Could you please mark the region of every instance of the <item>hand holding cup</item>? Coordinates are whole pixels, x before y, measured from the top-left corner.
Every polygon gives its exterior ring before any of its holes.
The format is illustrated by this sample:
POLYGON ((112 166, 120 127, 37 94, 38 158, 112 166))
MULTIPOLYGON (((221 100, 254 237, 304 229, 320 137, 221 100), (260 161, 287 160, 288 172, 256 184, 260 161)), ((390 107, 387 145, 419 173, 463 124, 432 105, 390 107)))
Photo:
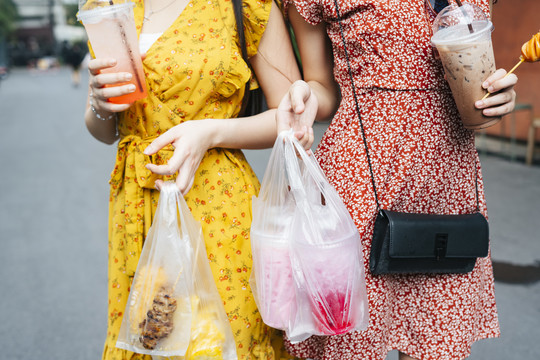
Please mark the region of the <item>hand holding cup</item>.
POLYGON ((135 91, 135 85, 128 83, 134 76, 128 72, 103 72, 110 69, 116 65, 116 60, 111 58, 98 58, 90 60, 88 64, 90 93, 92 98, 93 105, 98 111, 117 112, 123 111, 130 107, 130 103, 119 104, 110 102, 109 99, 113 97, 118 97, 130 94, 135 91))
POLYGON ((97 78, 97 81, 94 85, 95 90, 110 86, 128 85, 128 87, 120 90, 121 95, 116 96, 119 92, 114 92, 108 97, 101 92, 96 92, 97 96, 110 102, 118 104, 127 104, 146 97, 147 93, 145 79, 138 42, 133 10, 134 3, 128 0, 120 0, 114 2, 81 0, 79 9, 78 18, 83 24, 87 33, 96 61, 89 65, 90 72, 95 78, 91 78, 91 84, 97 78), (111 77, 97 77, 110 72, 111 77), (129 73, 132 76, 127 79, 125 73, 129 73), (126 89, 134 89, 126 93, 122 91, 126 89), (129 86, 130 82, 134 87, 129 86))

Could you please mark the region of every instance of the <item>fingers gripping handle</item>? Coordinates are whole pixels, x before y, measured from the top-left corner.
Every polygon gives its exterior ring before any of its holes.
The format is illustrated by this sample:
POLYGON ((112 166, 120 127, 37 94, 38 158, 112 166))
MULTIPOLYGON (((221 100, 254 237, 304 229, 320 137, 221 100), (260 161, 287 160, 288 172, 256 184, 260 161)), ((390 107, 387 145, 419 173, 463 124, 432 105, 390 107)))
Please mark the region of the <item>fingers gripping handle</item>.
POLYGON ((285 157, 286 159, 285 164, 290 185, 292 190, 299 191, 304 196, 308 195, 302 180, 302 173, 298 156, 300 156, 303 165, 306 168, 307 172, 317 185, 321 194, 324 190, 324 185, 326 181, 319 166, 314 157, 307 154, 307 153, 298 140, 295 138, 293 130, 290 130, 281 132, 278 137, 281 141, 279 143, 283 144, 285 157))

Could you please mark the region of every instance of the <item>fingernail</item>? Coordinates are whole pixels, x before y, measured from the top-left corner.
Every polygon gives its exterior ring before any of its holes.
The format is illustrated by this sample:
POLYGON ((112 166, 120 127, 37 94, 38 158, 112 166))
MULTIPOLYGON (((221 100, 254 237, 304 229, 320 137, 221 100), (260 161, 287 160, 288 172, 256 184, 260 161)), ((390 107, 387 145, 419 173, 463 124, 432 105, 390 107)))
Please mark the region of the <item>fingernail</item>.
POLYGON ((132 79, 132 75, 131 73, 127 73, 126 75, 125 73, 125 80, 129 80, 128 81, 132 79))
POLYGON ((151 153, 151 145, 148 146, 144 149, 143 154, 148 155, 151 153))
POLYGON ((482 108, 484 106, 484 102, 481 100, 480 100, 476 102, 475 105, 477 108, 482 108))
POLYGON ((112 66, 116 65, 116 60, 113 59, 109 61, 109 65, 112 66))
POLYGON ((494 92, 494 87, 491 86, 487 88, 487 91, 491 93, 494 92))
POLYGON ((130 92, 134 92, 135 90, 135 85, 130 85, 129 84, 128 89, 130 92))

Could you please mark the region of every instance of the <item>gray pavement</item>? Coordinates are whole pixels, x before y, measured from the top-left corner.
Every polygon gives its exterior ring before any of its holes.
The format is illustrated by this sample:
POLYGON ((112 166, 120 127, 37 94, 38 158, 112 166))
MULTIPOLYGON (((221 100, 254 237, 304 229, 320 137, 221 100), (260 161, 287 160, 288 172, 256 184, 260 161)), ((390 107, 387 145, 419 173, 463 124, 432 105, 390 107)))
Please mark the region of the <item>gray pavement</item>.
MULTIPOLYGON (((97 142, 86 131, 82 118, 86 92, 85 86, 72 88, 67 68, 55 71, 43 72, 13 71, 6 81, 0 81, 0 151, 5 155, 0 158, 0 334, 0 359, 69 359, 94 360, 100 358, 106 329, 106 284, 108 177, 113 165, 115 148, 97 142)), ((519 162, 511 162, 496 156, 482 155, 482 160, 491 226, 492 253, 495 263, 496 293, 502 330, 502 338, 482 341, 473 346, 472 360, 540 359, 540 331, 536 323, 540 320, 540 166, 528 167, 519 162)), ((262 178, 269 153, 268 149, 245 152, 258 174, 262 178)), ((324 130, 324 125, 317 125, 316 130, 318 139, 324 130)), ((387 359, 397 359, 396 353, 392 352, 387 359)))

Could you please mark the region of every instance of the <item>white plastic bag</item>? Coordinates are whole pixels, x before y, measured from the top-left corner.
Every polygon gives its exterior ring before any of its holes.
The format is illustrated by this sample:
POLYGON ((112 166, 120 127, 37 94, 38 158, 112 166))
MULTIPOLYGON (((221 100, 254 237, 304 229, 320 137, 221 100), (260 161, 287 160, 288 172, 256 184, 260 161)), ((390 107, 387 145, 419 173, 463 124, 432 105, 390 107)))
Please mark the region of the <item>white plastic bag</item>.
POLYGON ((347 210, 334 188, 329 184, 314 157, 308 155, 290 131, 280 134, 274 146, 258 199, 254 202, 252 230, 252 246, 254 262, 252 284, 263 320, 269 325, 284 330, 292 342, 302 341, 312 335, 336 335, 355 330, 363 330, 367 327, 368 313, 363 261, 358 231, 347 210), (272 243, 269 238, 279 232, 280 247, 269 247, 272 243), (269 261, 276 258, 283 262, 271 261, 274 266, 267 266, 269 261), (281 317, 277 327, 275 321, 277 317, 281 317), (287 310, 279 313, 279 306, 287 310), (288 256, 290 263, 285 265, 288 256), (290 278, 294 281, 284 281, 290 278))
POLYGON ((264 322, 268 325, 275 328, 285 330, 290 326, 291 319, 294 319, 296 312, 296 297, 290 257, 289 235, 295 209, 294 200, 289 191, 287 175, 285 171, 285 159, 284 146, 276 142, 270 157, 258 197, 253 197, 252 204, 253 217, 250 234, 252 247, 253 267, 250 283, 258 308, 264 322))
POLYGON ((208 261, 200 224, 195 221, 177 187, 173 182, 166 182, 162 188, 155 217, 145 241, 126 307, 116 347, 134 352, 151 355, 155 358, 165 358, 195 360, 209 360, 214 359, 237 360, 236 347, 229 322, 212 276, 208 261))

